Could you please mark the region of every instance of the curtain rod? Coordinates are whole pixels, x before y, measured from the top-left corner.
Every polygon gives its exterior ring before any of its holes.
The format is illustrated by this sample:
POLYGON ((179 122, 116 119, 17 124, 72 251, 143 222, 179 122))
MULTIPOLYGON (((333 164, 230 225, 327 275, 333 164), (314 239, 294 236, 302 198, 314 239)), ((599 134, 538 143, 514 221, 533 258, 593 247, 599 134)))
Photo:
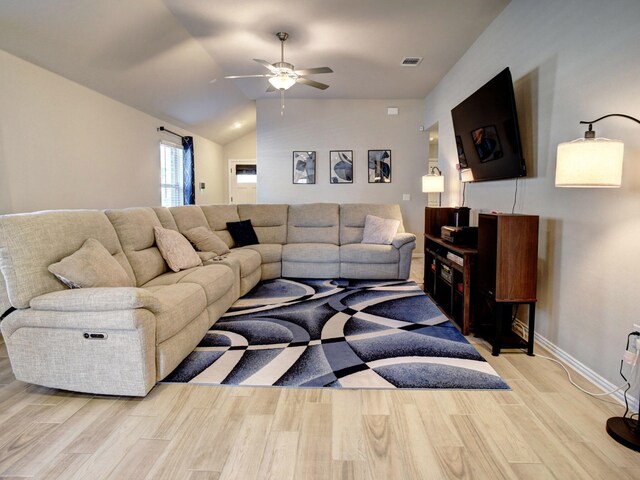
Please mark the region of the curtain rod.
POLYGON ((157 128, 158 133, 159 132, 166 132, 170 134, 172 134, 183 139, 184 137, 172 131, 167 129, 163 126, 161 126, 157 128))

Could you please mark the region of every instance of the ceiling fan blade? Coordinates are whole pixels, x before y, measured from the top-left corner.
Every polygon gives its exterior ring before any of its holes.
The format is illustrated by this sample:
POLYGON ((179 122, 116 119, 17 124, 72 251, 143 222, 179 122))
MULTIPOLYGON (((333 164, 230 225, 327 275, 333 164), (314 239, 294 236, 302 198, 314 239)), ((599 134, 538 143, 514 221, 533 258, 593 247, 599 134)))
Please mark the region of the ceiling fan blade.
POLYGON ((265 60, 259 59, 252 59, 256 62, 259 63, 264 66, 268 69, 273 73, 277 73, 279 71, 273 65, 265 60))
POLYGON ((270 77, 273 75, 267 74, 256 74, 254 75, 245 75, 227 76, 223 77, 229 79, 244 78, 259 78, 270 77))
POLYGON ((295 70, 296 75, 310 75, 314 74, 333 73, 332 69, 328 67, 316 67, 318 68, 314 68, 295 70))
POLYGON ((297 78, 296 82, 323 90, 328 89, 329 85, 318 82, 305 78, 297 78))
POLYGON ((269 84, 268 88, 266 89, 266 93, 270 93, 276 91, 275 87, 273 85, 269 84))

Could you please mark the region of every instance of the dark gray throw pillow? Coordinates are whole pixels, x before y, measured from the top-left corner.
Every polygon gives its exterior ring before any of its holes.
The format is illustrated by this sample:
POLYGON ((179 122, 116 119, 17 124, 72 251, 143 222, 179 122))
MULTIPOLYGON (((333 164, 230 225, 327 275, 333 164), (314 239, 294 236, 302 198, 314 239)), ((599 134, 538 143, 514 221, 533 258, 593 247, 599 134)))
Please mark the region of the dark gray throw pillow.
POLYGON ((240 247, 259 243, 258 239, 250 219, 236 222, 226 222, 227 228, 237 247, 240 247))

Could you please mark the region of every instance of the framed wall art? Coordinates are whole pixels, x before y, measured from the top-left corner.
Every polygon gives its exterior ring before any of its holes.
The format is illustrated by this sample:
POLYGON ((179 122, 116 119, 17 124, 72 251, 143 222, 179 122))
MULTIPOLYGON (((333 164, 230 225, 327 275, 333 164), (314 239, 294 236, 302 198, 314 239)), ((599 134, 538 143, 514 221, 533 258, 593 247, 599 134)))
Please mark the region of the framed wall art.
POLYGON ((316 151, 293 151, 293 184, 316 184, 316 151))
POLYGON ((368 150, 368 183, 391 183, 391 150, 368 150))
POLYGON ((348 184, 353 183, 353 150, 332 150, 330 153, 330 183, 335 184, 348 184))

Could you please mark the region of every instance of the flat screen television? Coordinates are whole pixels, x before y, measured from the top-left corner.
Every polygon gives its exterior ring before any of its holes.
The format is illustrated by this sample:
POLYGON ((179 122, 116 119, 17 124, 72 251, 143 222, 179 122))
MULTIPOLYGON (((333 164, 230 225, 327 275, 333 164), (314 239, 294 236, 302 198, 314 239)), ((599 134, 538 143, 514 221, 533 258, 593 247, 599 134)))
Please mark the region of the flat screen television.
POLYGON ((509 67, 505 69, 453 109, 452 114, 456 143, 461 171, 462 181, 476 182, 521 177, 526 175, 526 168, 523 156, 512 79, 509 67))

